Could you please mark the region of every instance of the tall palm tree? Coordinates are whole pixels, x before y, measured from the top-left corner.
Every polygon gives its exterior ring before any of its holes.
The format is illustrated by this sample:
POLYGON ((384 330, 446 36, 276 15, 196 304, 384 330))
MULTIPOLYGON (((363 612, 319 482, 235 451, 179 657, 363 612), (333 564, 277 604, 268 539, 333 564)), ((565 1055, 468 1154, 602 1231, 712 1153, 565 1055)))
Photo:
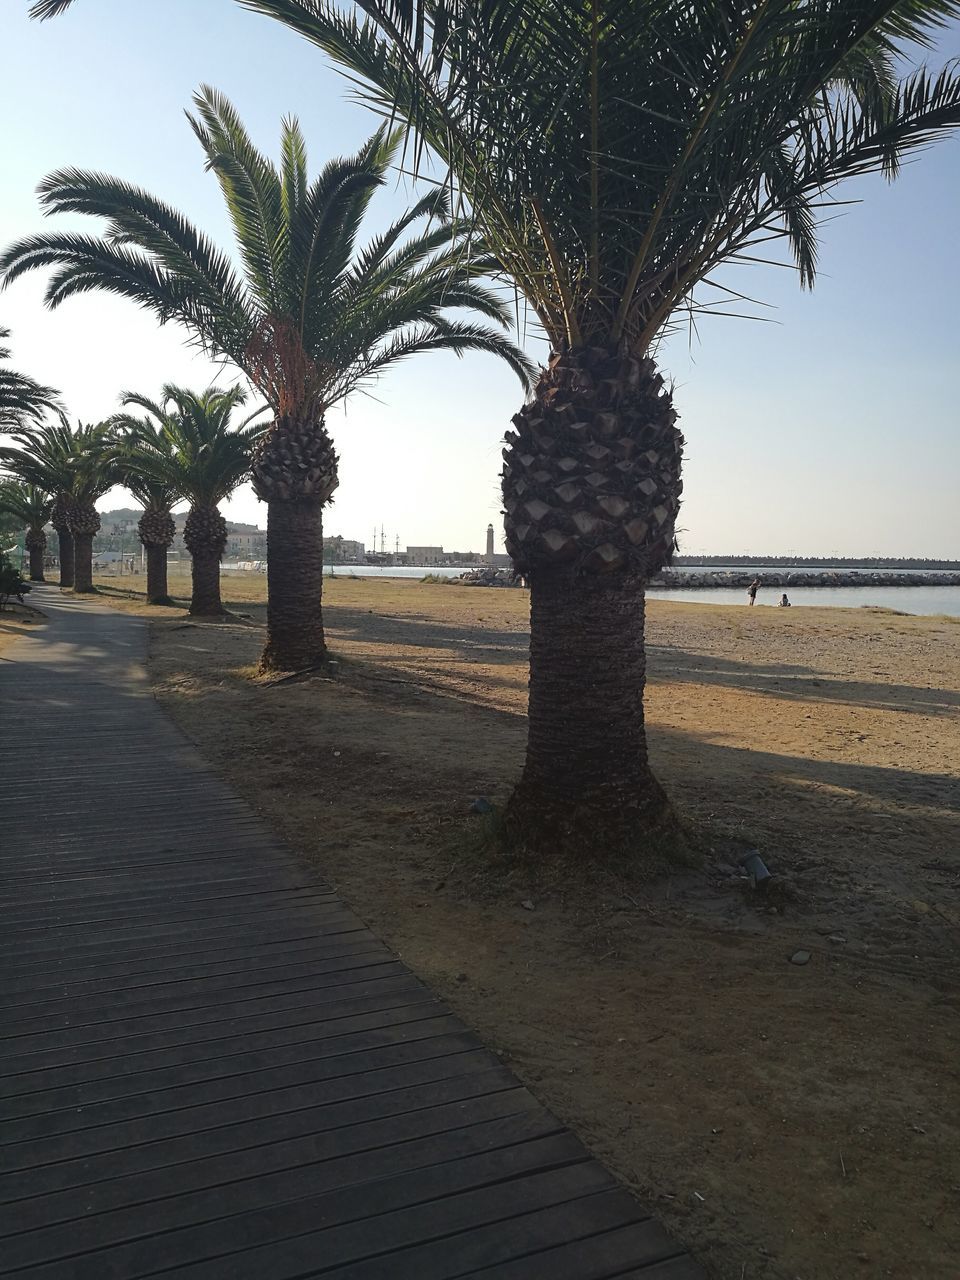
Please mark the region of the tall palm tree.
POLYGON ((644 728, 644 586, 672 554, 681 490, 682 441, 671 396, 654 359, 658 341, 674 322, 703 308, 701 285, 739 302, 737 291, 712 277, 719 267, 765 254, 764 243, 782 236, 792 252, 802 286, 814 284, 818 217, 842 179, 878 170, 894 178, 902 158, 960 123, 960 80, 954 69, 897 75, 960 9, 957 0, 763 0, 685 5, 654 0, 359 0, 355 7, 324 0, 241 0, 245 7, 277 18, 330 54, 380 114, 407 121, 414 132, 410 163, 432 150, 484 236, 541 322, 553 349, 532 401, 517 414, 507 435, 502 482, 508 550, 531 584, 531 665, 528 748, 524 772, 507 808, 508 826, 532 848, 642 849, 652 827, 671 821, 667 799, 648 766, 644 728))
POLYGON ((0 511, 13 515, 25 528, 25 545, 29 555, 29 575, 31 581, 44 582, 44 555, 47 541, 44 526, 50 518, 53 506, 53 498, 35 485, 12 481, 1 481, 0 486, 0 511))
POLYGON ((191 503, 183 535, 192 559, 192 592, 190 612, 194 616, 215 617, 224 615, 220 589, 220 564, 227 541, 227 523, 217 507, 249 476, 251 451, 262 430, 248 419, 232 430, 230 420, 234 409, 246 402, 246 394, 240 385, 225 391, 211 387, 200 393, 167 383, 158 402, 132 393, 124 397, 125 403, 139 405, 155 420, 151 431, 135 426, 122 450, 120 466, 127 477, 175 495, 191 503))
POLYGON ((45 299, 52 308, 74 294, 98 287, 133 299, 165 320, 178 319, 199 338, 208 353, 232 360, 268 402, 275 417, 253 458, 253 489, 268 505, 268 627, 262 667, 293 669, 320 663, 326 654, 322 620, 322 510, 338 485, 337 458, 325 425, 326 411, 401 359, 429 350, 488 351, 505 358, 524 381, 530 377, 530 362, 502 333, 510 318, 506 302, 478 281, 492 262, 472 241, 469 226, 449 224, 449 199, 443 190, 426 196, 360 253, 356 243, 361 220, 398 149, 400 136, 382 129, 352 158, 332 160, 310 183, 304 138, 295 119, 283 121, 280 168, 256 150, 233 106, 220 93, 207 87, 197 94, 190 123, 221 186, 243 263, 242 280, 225 257, 179 213, 139 188, 99 174, 70 169, 51 174, 39 187, 47 212, 80 212, 108 219, 104 239, 52 232, 24 239, 7 250, 0 263, 8 283, 31 268, 55 266, 45 299), (450 317, 461 307, 480 313, 494 324, 450 317))
MULTIPOLYGON (((41 419, 46 411, 60 412, 61 406, 58 395, 54 389, 41 385, 28 376, 6 368, 0 368, 0 431, 11 431, 27 422, 41 419)), ((10 349, 0 345, 0 361, 8 360, 11 354, 10 349)), ((0 325, 0 343, 10 338, 10 330, 0 325)))
POLYGON ((126 392, 121 398, 121 404, 145 407, 148 416, 139 417, 129 413, 117 413, 111 420, 120 437, 118 464, 123 484, 145 508, 138 522, 138 533, 145 550, 147 575, 146 594, 148 603, 161 605, 170 603, 167 571, 169 549, 176 535, 172 509, 180 495, 168 476, 141 473, 137 465, 137 454, 142 448, 153 459, 165 457, 170 465, 174 463, 175 447, 172 435, 163 428, 170 414, 152 399, 126 392))
POLYGON ((65 417, 61 416, 57 420, 23 426, 12 435, 13 444, 0 446, 0 463, 21 482, 32 485, 53 495, 53 505, 50 518, 58 538, 59 584, 62 588, 73 588, 75 578, 75 555, 74 538, 69 519, 70 507, 69 490, 72 483, 75 458, 75 440, 65 417))

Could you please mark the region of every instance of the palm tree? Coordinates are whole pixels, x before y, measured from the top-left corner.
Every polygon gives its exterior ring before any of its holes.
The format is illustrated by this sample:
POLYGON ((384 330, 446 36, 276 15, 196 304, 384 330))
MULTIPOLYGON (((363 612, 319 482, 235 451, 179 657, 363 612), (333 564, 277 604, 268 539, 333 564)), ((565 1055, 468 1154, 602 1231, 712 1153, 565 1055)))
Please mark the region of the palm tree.
POLYGON ((128 393, 123 402, 140 406, 155 420, 151 427, 135 420, 126 422, 131 432, 122 450, 120 465, 130 486, 138 483, 146 494, 148 484, 156 492, 170 493, 191 503, 183 535, 192 559, 192 593, 190 612, 193 616, 216 617, 224 615, 220 591, 220 564, 227 541, 227 523, 217 507, 249 476, 251 451, 263 428, 252 424, 250 417, 234 430, 229 427, 232 410, 246 402, 246 394, 240 385, 225 391, 210 387, 200 394, 168 383, 163 388, 159 401, 128 393))
POLYGON ((75 458, 75 442, 66 418, 61 416, 55 422, 42 422, 21 427, 12 437, 14 444, 0 446, 0 463, 19 480, 53 495, 53 504, 50 518, 58 537, 59 581, 61 588, 73 588, 75 578, 75 557, 74 538, 69 519, 70 505, 69 490, 72 483, 75 458))
POLYGON ((21 240, 0 259, 8 283, 31 268, 55 266, 45 299, 52 308, 74 293, 99 288, 133 299, 165 320, 177 319, 198 336, 207 353, 232 360, 266 399, 275 417, 253 458, 253 489, 268 505, 268 626, 262 668, 296 669, 320 663, 326 655, 322 619, 322 510, 338 485, 337 458, 324 421, 329 409, 398 361, 419 352, 484 350, 505 358, 526 383, 533 367, 501 331, 510 323, 506 302, 477 281, 492 265, 465 224, 449 224, 449 198, 443 189, 426 196, 360 253, 356 245, 360 222, 398 149, 401 135, 381 130, 352 158, 333 160, 309 183, 305 143, 296 119, 283 121, 279 170, 255 148, 232 104, 211 88, 195 95, 196 115, 188 117, 225 199, 244 268, 242 281, 222 254, 175 210, 123 181, 73 169, 51 174, 41 185, 41 201, 47 212, 80 212, 108 219, 104 239, 53 232, 21 240), (478 312, 497 327, 449 316, 458 307, 478 312))
POLYGON ((50 518, 54 502, 50 495, 34 485, 11 481, 2 481, 0 485, 0 511, 13 515, 25 528, 25 545, 29 555, 30 581, 44 582, 44 555, 46 547, 46 537, 44 526, 50 518))
POLYGON ((93 540, 102 525, 95 503, 120 480, 116 464, 116 442, 112 425, 108 421, 95 424, 80 424, 72 435, 73 451, 69 484, 63 492, 67 523, 73 536, 74 554, 74 593, 89 594, 95 591, 92 569, 93 540))
POLYGON ((175 524, 171 511, 180 495, 170 480, 162 475, 143 474, 136 465, 141 447, 152 459, 167 458, 168 465, 175 464, 175 447, 172 436, 163 427, 169 416, 165 409, 149 398, 126 392, 120 399, 123 405, 135 404, 147 409, 149 416, 140 417, 127 413, 118 413, 110 420, 121 435, 118 463, 122 483, 145 508, 138 522, 138 534, 145 549, 147 574, 146 594, 148 603, 162 605, 170 603, 167 573, 168 551, 175 537, 175 524))
MULTIPOLYGON (((28 376, 9 369, 0 368, 0 431, 12 431, 27 422, 41 419, 46 410, 59 412, 61 407, 57 392, 51 388, 43 386, 28 376)), ((0 361, 7 361, 12 353, 6 346, 0 346, 0 361)), ((10 330, 0 325, 0 343, 10 338, 10 330)))
POLYGON ((766 241, 785 239, 805 287, 815 281, 818 215, 842 179, 879 170, 896 177, 901 159, 960 123, 960 81, 954 69, 897 78, 900 69, 960 8, 955 0, 888 0, 866 5, 846 0, 751 0, 741 5, 625 0, 360 0, 355 8, 323 0, 241 0, 245 7, 277 18, 328 52, 379 113, 410 123, 412 163, 427 150, 437 155, 483 236, 539 319, 553 349, 532 401, 519 412, 507 437, 502 480, 507 548, 531 585, 531 664, 528 747, 524 771, 507 807, 507 827, 533 849, 637 850, 649 844, 650 829, 672 822, 668 803, 648 765, 644 727, 644 585, 671 557, 681 490, 681 437, 672 398, 653 357, 660 337, 679 319, 705 309, 700 285, 738 302, 736 289, 712 278, 720 266, 765 255, 766 241))

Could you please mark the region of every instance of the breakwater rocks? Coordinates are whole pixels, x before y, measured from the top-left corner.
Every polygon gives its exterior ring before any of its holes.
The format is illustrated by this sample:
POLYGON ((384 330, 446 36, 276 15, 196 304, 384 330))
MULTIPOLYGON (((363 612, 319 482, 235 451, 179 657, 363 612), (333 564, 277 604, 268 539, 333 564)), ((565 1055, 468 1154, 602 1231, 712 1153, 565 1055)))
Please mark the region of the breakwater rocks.
POLYGON ((713 571, 709 570, 665 569, 648 584, 652 587, 695 589, 700 588, 740 588, 745 590, 754 580, 758 580, 761 588, 810 587, 837 587, 882 586, 886 587, 949 586, 960 586, 960 573, 942 572, 902 572, 886 570, 827 570, 713 571))
POLYGON ((511 569, 485 566, 465 572, 457 578, 448 579, 448 581, 460 585, 466 585, 492 587, 519 588, 526 585, 524 580, 511 569))

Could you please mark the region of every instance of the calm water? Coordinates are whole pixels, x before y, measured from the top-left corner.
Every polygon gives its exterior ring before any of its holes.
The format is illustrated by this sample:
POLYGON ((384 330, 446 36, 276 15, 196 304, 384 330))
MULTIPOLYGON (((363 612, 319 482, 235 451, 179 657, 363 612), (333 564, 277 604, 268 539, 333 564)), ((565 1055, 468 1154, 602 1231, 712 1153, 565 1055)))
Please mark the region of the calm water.
MULTIPOLYGON (((960 618, 960 586, 928 587, 863 587, 791 587, 786 590, 792 606, 824 606, 856 608, 866 606, 889 608, 912 614, 945 614, 960 618)), ((746 591, 741 588, 708 588, 695 590, 651 588, 650 598, 705 604, 747 605, 746 591)), ((757 606, 775 606, 782 592, 781 588, 766 588, 758 593, 757 606)))
MULTIPOLYGON (((793 606, 848 607, 874 606, 895 609, 914 614, 944 614, 960 617, 960 587, 881 587, 866 586, 853 588, 814 588, 794 587, 787 590, 793 606)), ((325 566, 327 575, 420 579, 429 573, 456 578, 465 570, 461 567, 430 568, 407 566, 325 566)), ((651 598, 706 604, 746 605, 746 591, 740 588, 712 588, 693 590, 651 588, 651 598)), ((760 590, 757 606, 775 605, 782 591, 771 588, 760 590)))

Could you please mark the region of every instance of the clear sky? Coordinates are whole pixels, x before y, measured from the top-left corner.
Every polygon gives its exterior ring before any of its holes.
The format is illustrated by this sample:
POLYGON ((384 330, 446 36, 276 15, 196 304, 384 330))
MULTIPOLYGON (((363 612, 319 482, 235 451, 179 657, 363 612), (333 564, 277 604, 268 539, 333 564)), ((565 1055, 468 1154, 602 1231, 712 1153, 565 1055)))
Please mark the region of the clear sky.
MULTIPOLYGON (((865 200, 825 228, 817 292, 801 295, 792 272, 744 267, 736 286, 775 305, 772 325, 720 319, 701 322, 697 340, 674 336, 659 355, 673 379, 687 447, 680 544, 684 552, 922 555, 960 558, 960 398, 956 391, 960 290, 960 139, 954 137, 907 166, 898 184, 868 178, 848 192, 865 200)), ((346 86, 318 52, 275 22, 247 13, 231 0, 86 0, 54 22, 29 23, 26 0, 0 0, 4 47, 0 236, 3 243, 53 224, 39 216, 34 187, 48 171, 67 164, 104 170, 141 184, 180 208, 223 246, 233 248, 218 189, 182 114, 200 83, 211 83, 231 96, 258 144, 276 154, 280 116, 297 113, 305 130, 313 173, 332 155, 352 151, 374 130, 374 117, 346 98, 346 86)), ((341 457, 341 484, 324 527, 370 544, 374 525, 402 543, 480 550, 488 521, 500 532, 498 479, 501 437, 523 394, 513 374, 491 356, 424 355, 391 371, 369 397, 356 397, 329 419, 341 457)), ((44 311, 41 273, 19 281, 0 297, 0 323, 11 327, 15 367, 62 389, 73 417, 93 421, 113 412, 122 389, 155 394, 164 380, 203 386, 212 367, 184 346, 181 331, 162 328, 130 303, 93 294, 44 311)), ((397 185, 376 196, 369 233, 409 204, 409 191, 397 185)), ((246 487, 229 503, 228 517, 265 524, 265 509, 246 487)), ((960 33, 951 30, 933 63, 960 54, 960 33)), ((57 218, 58 227, 91 230, 90 219, 57 218)), ((117 491, 101 506, 120 506, 125 496, 117 491)))

